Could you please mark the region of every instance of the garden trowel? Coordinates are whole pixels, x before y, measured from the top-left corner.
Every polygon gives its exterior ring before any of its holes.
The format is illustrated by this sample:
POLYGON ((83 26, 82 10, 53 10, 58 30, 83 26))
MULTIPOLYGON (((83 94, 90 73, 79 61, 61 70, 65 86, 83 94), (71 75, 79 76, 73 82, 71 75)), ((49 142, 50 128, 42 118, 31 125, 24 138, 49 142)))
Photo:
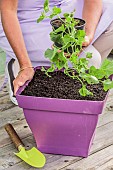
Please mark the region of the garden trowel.
POLYGON ((19 137, 11 124, 6 124, 5 127, 6 130, 12 140, 16 147, 19 151, 19 153, 15 153, 15 155, 16 155, 24 161, 30 165, 37 168, 40 168, 44 166, 46 161, 45 156, 38 150, 34 147, 33 148, 29 150, 25 150, 25 149, 24 145, 19 137))

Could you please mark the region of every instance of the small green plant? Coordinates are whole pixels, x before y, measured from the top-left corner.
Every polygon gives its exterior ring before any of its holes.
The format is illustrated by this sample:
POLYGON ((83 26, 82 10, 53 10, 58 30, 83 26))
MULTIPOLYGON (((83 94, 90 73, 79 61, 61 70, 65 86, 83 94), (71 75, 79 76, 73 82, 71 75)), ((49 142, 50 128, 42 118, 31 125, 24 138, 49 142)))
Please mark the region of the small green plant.
POLYGON ((45 0, 44 5, 44 9, 37 21, 38 22, 48 18, 51 20, 53 17, 58 18, 61 22, 59 23, 61 23, 57 29, 53 27, 53 31, 50 34, 50 38, 54 43, 54 48, 52 49, 47 49, 45 52, 45 57, 50 59, 49 60, 51 61, 51 65, 50 68, 46 69, 42 66, 42 71, 44 71, 46 75, 50 76, 49 74, 50 72, 54 72, 56 70, 63 70, 65 74, 74 79, 78 79, 80 82, 82 86, 79 90, 80 95, 85 96, 89 95, 93 95, 93 93, 89 91, 86 87, 86 84, 97 84, 101 82, 103 84, 103 88, 106 92, 109 89, 113 88, 113 81, 110 80, 109 76, 113 74, 113 61, 111 61, 107 59, 104 60, 100 68, 98 69, 93 66, 89 67, 88 66, 89 61, 92 56, 92 54, 91 53, 87 53, 85 58, 79 58, 79 54, 83 49, 82 45, 84 41, 85 37, 85 31, 76 29, 76 25, 78 24, 78 20, 74 19, 74 17, 75 9, 73 12, 69 13, 64 13, 63 15, 64 19, 60 17, 61 11, 62 13, 61 9, 55 6, 51 9, 49 7, 49 0, 45 0), (60 47, 55 45, 56 41, 60 46, 60 47), (71 48, 71 53, 69 50, 70 46, 71 48), (69 67, 69 64, 71 64, 71 67, 69 67))

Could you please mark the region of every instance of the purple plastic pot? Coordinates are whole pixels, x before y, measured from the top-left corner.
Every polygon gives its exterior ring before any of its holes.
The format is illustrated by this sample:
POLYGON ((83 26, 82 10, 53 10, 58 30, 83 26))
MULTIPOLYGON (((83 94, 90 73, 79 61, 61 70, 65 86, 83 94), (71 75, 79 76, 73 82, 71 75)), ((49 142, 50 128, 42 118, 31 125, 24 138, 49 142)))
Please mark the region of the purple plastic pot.
POLYGON ((18 90, 17 95, 17 100, 20 107, 23 108, 26 120, 31 129, 32 132, 35 138, 37 146, 39 150, 45 153, 59 154, 66 155, 78 156, 87 157, 92 143, 97 123, 99 114, 101 114, 103 109, 104 104, 106 99, 104 101, 100 101, 74 100, 59 99, 51 98, 27 96, 20 95, 20 94, 26 86, 27 86, 28 82, 18 90))

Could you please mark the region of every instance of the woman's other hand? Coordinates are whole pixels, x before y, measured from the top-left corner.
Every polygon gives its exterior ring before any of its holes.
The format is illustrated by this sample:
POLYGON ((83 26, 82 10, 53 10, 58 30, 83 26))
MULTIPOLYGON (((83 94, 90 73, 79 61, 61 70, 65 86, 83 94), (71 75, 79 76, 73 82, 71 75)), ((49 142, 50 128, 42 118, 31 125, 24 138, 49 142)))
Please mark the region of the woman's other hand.
POLYGON ((96 29, 101 17, 102 13, 102 0, 91 0, 93 1, 88 0, 84 0, 84 4, 83 8, 82 17, 86 22, 85 29, 86 34, 85 41, 83 44, 83 46, 87 47, 92 41, 94 37, 96 29))
POLYGON ((86 35, 85 38, 85 40, 82 45, 84 46, 82 47, 86 47, 89 46, 93 39, 93 36, 90 36, 86 35))
POLYGON ((32 68, 27 68, 19 72, 18 76, 17 76, 13 82, 14 88, 14 95, 16 95, 16 93, 20 86, 24 85, 25 82, 32 79, 34 75, 34 69, 32 68))

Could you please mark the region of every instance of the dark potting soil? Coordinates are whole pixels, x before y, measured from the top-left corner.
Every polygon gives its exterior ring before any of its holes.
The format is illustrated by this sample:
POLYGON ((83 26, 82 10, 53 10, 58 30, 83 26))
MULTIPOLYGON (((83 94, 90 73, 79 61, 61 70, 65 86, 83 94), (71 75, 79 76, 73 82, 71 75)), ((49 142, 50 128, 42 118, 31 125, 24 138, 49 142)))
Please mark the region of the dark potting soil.
MULTIPOLYGON (((59 28, 63 23, 60 19, 56 19, 52 20, 51 24, 52 24, 53 27, 59 28)), ((79 20, 79 22, 75 27, 81 26, 84 25, 84 21, 82 19, 80 20, 81 19, 76 19, 77 23, 79 20)), ((65 20, 63 17, 62 20, 65 20)))
POLYGON ((50 73, 51 77, 46 76, 45 73, 38 69, 37 69, 34 76, 32 80, 24 90, 21 94, 21 95, 32 96, 42 97, 55 98, 68 99, 83 100, 87 100, 100 101, 104 100, 107 92, 104 91, 101 83, 97 85, 98 84, 92 85, 87 84, 87 89, 93 92, 93 96, 85 96, 87 97, 80 96, 79 91, 79 90, 81 87, 81 85, 79 81, 75 79, 73 79, 69 77, 62 72, 61 71, 57 71, 52 73, 50 73))

